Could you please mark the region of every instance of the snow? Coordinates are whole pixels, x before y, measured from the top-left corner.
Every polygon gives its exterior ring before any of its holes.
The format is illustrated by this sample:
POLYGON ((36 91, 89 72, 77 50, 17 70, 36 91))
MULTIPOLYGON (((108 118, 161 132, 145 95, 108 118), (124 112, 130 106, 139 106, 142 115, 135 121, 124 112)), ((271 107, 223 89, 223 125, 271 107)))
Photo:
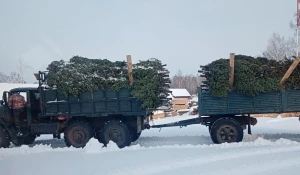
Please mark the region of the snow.
POLYGON ((194 95, 190 101, 198 102, 198 96, 196 95, 195 97, 194 95))
POLYGON ((153 114, 163 114, 164 112, 165 111, 158 110, 157 111, 153 111, 153 114))
MULTIPOLYGON (((243 142, 228 144, 212 144, 207 127, 200 125, 192 125, 182 128, 176 127, 145 130, 137 141, 130 146, 123 149, 120 149, 111 141, 105 149, 96 139, 91 139, 85 148, 81 149, 71 148, 66 148, 63 140, 52 139, 52 135, 45 135, 40 137, 34 144, 29 146, 15 147, 4 149, 0 149, 0 168, 1 174, 6 175, 22 174, 23 175, 51 175, 55 174, 76 175, 88 174, 91 175, 100 175, 112 174, 121 175, 136 174, 141 175, 150 174, 163 175, 170 174, 175 175, 179 174, 224 175, 234 175, 257 174, 261 175, 270 174, 274 175, 289 174, 289 175, 298 174, 300 155, 300 123, 298 118, 258 118, 258 124, 252 128, 253 135, 248 135, 245 130, 245 136, 243 142)), ((174 122, 197 117, 185 115, 154 120, 152 125, 174 122)))
POLYGON ((172 96, 175 97, 182 97, 191 96, 189 92, 185 89, 170 89, 168 90, 172 91, 172 96))

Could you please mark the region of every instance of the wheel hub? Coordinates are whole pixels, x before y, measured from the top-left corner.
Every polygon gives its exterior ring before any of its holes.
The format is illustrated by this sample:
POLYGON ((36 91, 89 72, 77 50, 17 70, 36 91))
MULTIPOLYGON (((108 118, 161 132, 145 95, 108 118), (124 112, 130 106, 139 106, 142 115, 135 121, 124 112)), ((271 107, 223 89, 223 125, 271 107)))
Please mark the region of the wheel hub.
POLYGON ((73 135, 73 139, 78 143, 81 143, 84 139, 84 133, 81 131, 75 131, 73 135))
POLYGON ((218 138, 224 142, 231 142, 235 140, 236 136, 236 132, 235 128, 229 125, 225 125, 221 127, 218 131, 218 135, 216 136, 220 137, 218 138))
POLYGON ((109 132, 109 136, 110 140, 115 141, 113 142, 117 142, 122 139, 122 133, 118 130, 114 129, 109 132))

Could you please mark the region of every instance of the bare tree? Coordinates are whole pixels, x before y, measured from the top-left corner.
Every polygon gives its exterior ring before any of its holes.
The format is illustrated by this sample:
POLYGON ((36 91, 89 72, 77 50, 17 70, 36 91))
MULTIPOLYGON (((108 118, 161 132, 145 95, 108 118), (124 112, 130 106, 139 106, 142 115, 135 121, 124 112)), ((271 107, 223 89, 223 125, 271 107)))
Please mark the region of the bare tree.
POLYGON ((262 53, 264 57, 268 58, 269 59, 277 60, 277 61, 281 60, 285 58, 291 58, 291 57, 296 55, 296 44, 295 39, 291 38, 286 39, 286 38, 276 33, 273 33, 268 42, 268 44, 266 50, 262 53))
POLYGON ((201 81, 199 76, 190 74, 191 75, 183 75, 181 71, 182 70, 178 70, 177 74, 172 77, 171 80, 171 88, 183 88, 187 89, 187 91, 191 94, 196 94, 197 92, 197 87, 199 86, 200 82, 201 81))
POLYGON ((296 21, 297 23, 297 13, 295 13, 294 16, 294 21, 290 21, 290 29, 293 30, 294 34, 295 37, 297 34, 297 27, 296 23, 293 22, 296 21))
POLYGON ((0 83, 25 83, 24 79, 22 82, 20 79, 19 74, 15 72, 11 72, 10 75, 7 75, 1 72, 0 73, 0 83))
POLYGON ((22 58, 18 58, 18 67, 17 67, 19 71, 17 77, 18 80, 16 80, 20 83, 24 83, 25 81, 24 80, 24 76, 25 66, 23 62, 23 59, 22 58))
POLYGON ((184 86, 184 82, 182 72, 181 70, 178 70, 175 76, 172 77, 171 89, 172 88, 183 88, 184 86))
POLYGON ((9 80, 9 76, 5 75, 4 73, 0 72, 0 83, 7 83, 9 80))
POLYGON ((280 34, 274 33, 272 34, 268 42, 268 44, 266 50, 262 53, 264 57, 269 58, 267 59, 281 60, 285 58, 291 58, 292 56, 296 56, 297 52, 296 48, 297 48, 296 38, 297 32, 297 27, 294 21, 297 21, 297 14, 294 14, 294 20, 292 21, 290 21, 290 28, 293 32, 294 37, 285 38, 285 37, 278 35, 280 34))

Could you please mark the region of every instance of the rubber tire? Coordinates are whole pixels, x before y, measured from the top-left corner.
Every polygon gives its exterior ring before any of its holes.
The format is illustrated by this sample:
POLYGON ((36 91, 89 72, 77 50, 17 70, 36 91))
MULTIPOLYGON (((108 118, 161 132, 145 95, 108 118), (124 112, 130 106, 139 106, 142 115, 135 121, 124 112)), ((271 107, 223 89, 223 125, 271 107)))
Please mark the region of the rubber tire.
POLYGON ((141 132, 139 133, 137 133, 135 129, 132 129, 131 132, 131 142, 134 142, 138 140, 141 134, 141 132))
POLYGON ((23 139, 23 144, 25 145, 29 145, 33 144, 36 138, 36 136, 34 135, 30 135, 24 138, 23 139))
POLYGON ((123 148, 130 145, 131 143, 131 132, 127 126, 127 125, 120 121, 117 121, 114 120, 106 122, 99 132, 98 137, 98 141, 103 144, 104 144, 105 148, 111 139, 110 137, 109 139, 109 132, 112 130, 116 130, 121 133, 123 137, 122 138, 119 142, 115 142, 118 146, 119 148, 123 148))
POLYGON ((88 142, 93 135, 93 131, 91 126, 86 122, 82 121, 72 121, 67 127, 64 132, 64 140, 67 146, 70 147, 72 146, 76 148, 81 148, 85 147, 88 142), (78 130, 84 133, 84 138, 82 142, 80 143, 76 142, 76 140, 74 140, 72 136, 76 130, 77 132, 78 130))
POLYGON ((10 145, 10 140, 8 135, 5 129, 1 126, 0 127, 0 148, 8 148, 10 145))
POLYGON ((219 119, 213 123, 212 127, 210 131, 211 138, 214 143, 217 144, 226 143, 221 140, 218 139, 217 134, 218 129, 224 125, 229 125, 233 127, 236 131, 235 139, 232 141, 227 143, 237 142, 241 142, 243 140, 243 136, 244 136, 243 130, 239 122, 232 118, 221 118, 219 119))
POLYGON ((23 139, 17 138, 13 139, 11 141, 14 145, 18 147, 23 145, 23 139))

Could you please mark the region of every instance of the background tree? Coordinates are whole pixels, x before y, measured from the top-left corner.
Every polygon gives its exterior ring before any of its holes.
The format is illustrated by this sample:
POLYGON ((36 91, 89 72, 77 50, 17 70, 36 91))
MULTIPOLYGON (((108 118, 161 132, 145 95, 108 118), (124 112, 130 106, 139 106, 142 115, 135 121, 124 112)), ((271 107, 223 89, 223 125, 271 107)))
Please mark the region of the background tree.
MULTIPOLYGON (((269 59, 278 60, 276 61, 282 60, 285 58, 286 58, 290 59, 292 56, 296 56, 296 49, 297 45, 295 37, 296 35, 296 24, 292 21, 290 21, 290 28, 293 32, 293 37, 289 37, 287 38, 277 33, 273 33, 270 38, 268 42, 268 44, 265 50, 262 54, 265 57, 269 59)), ((296 13, 294 16, 296 20, 296 13)))
POLYGON ((17 68, 18 72, 12 72, 8 75, 2 72, 0 72, 0 83, 22 83, 20 84, 26 83, 24 79, 24 73, 25 67, 23 61, 23 59, 21 58, 18 59, 18 64, 16 68, 17 68))
POLYGON ((187 89, 187 91, 191 94, 197 94, 197 87, 199 87, 201 81, 200 76, 196 75, 188 74, 190 75, 183 75, 182 71, 180 70, 178 70, 176 74, 172 77, 171 78, 171 88, 182 88, 187 89))
POLYGON ((10 75, 7 75, 2 72, 0 72, 0 83, 23 83, 21 84, 26 83, 22 78, 21 80, 19 73, 13 72, 10 73, 10 75))
POLYGON ((290 59, 291 57, 296 55, 296 42, 294 38, 286 38, 282 36, 277 33, 273 33, 270 38, 268 42, 268 44, 265 51, 262 53, 264 57, 269 58, 267 59, 278 60, 276 61, 282 60, 286 58, 290 59))

